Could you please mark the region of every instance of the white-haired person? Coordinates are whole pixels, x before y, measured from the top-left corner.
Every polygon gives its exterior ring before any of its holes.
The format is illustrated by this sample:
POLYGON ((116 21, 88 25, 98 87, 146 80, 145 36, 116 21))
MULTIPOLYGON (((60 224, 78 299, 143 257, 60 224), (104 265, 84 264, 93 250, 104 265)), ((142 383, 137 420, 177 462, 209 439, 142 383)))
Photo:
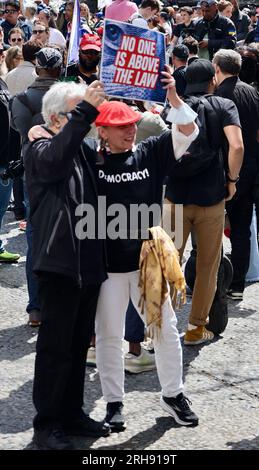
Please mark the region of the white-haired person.
MULTIPOLYGON (((139 306, 140 290, 138 286, 140 253, 143 240, 147 237, 147 230, 152 220, 146 220, 146 226, 136 234, 135 227, 128 226, 131 210, 145 204, 148 212, 155 205, 160 209, 162 202, 164 180, 174 161, 184 155, 190 144, 198 135, 198 129, 194 121, 197 115, 176 95, 175 82, 167 68, 161 79, 167 92, 167 97, 172 107, 172 131, 164 132, 160 137, 151 137, 134 147, 137 128, 136 123, 140 118, 140 114, 121 102, 113 101, 103 103, 99 108, 99 114, 95 122, 104 145, 99 154, 95 149, 95 158, 102 157, 102 166, 97 165, 96 178, 99 195, 106 198, 108 227, 106 245, 108 278, 101 285, 96 314, 96 362, 100 376, 103 394, 107 404, 106 422, 110 424, 111 430, 122 431, 127 426, 123 415, 124 373, 123 342, 126 312, 130 297, 142 321, 146 322, 146 316, 142 315, 139 306), (112 218, 112 213, 118 205, 123 207, 127 220, 126 225, 122 224, 122 231, 115 237, 108 232, 112 224, 118 224, 116 212, 112 218)), ((182 368, 182 352, 175 313, 169 295, 162 306, 161 331, 154 338, 154 347, 159 380, 162 388, 161 405, 180 425, 193 426, 198 425, 198 418, 189 406, 189 401, 183 393, 182 368)), ((93 157, 93 145, 89 142, 85 142, 84 151, 89 159, 93 157)), ((44 133, 37 126, 31 134, 31 138, 44 133)), ((158 219, 153 218, 152 225, 159 225, 161 215, 157 213, 158 219)), ((81 228, 78 233, 86 233, 83 218, 81 228)))
POLYGON ((79 203, 91 204, 97 211, 97 191, 90 159, 85 154, 81 145, 84 138, 98 114, 97 108, 102 102, 105 96, 102 85, 96 81, 86 89, 85 85, 77 85, 73 83, 57 83, 43 97, 43 115, 49 134, 49 138, 40 138, 30 145, 24 157, 27 187, 30 205, 30 218, 33 229, 33 270, 38 275, 39 287, 39 296, 42 319, 37 341, 33 390, 33 400, 36 410, 36 415, 33 422, 34 430, 33 442, 39 449, 62 450, 74 448, 66 435, 78 435, 96 437, 107 436, 110 430, 108 425, 94 421, 83 412, 83 404, 85 368, 85 359, 94 325, 94 319, 97 300, 101 283, 106 279, 103 240, 79 240, 75 233, 75 209, 79 203))

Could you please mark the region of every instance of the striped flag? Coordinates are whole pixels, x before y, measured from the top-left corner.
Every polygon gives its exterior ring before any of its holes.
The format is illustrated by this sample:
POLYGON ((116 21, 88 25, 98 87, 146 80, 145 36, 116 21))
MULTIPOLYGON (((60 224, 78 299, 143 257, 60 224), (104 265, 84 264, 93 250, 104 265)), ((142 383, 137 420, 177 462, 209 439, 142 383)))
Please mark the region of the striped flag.
POLYGON ((78 61, 79 51, 79 44, 81 32, 80 19, 80 13, 79 0, 75 0, 73 14, 71 30, 70 37, 68 53, 67 60, 67 66, 72 63, 76 63, 78 61))

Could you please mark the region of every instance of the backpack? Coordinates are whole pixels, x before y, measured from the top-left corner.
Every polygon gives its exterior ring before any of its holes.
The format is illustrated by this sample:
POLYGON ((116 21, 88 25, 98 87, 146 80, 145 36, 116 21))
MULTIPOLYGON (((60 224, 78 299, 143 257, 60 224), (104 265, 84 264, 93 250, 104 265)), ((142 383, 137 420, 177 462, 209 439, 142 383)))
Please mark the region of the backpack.
MULTIPOLYGON (((209 323, 205 327, 216 335, 218 335, 224 331, 228 322, 228 313, 227 292, 231 283, 233 275, 233 268, 230 259, 226 256, 222 254, 217 277, 217 287, 211 308, 209 312, 209 323)), ((193 291, 196 275, 196 257, 197 253, 196 249, 193 249, 185 267, 185 276, 188 287, 193 291)))
POLYGON ((220 125, 219 117, 208 100, 204 97, 187 96, 184 101, 197 113, 197 117, 195 121, 199 129, 199 134, 195 140, 191 144, 183 156, 179 160, 174 160, 173 167, 173 173, 175 178, 180 179, 187 179, 199 174, 207 170, 215 159, 220 158, 220 148, 213 144, 212 128, 220 125))

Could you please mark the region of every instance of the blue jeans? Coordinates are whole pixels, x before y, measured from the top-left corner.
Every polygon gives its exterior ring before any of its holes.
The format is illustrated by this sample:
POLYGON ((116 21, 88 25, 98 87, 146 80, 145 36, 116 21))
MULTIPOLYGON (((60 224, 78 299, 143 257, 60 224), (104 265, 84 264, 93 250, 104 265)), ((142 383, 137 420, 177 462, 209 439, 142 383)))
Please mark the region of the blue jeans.
MULTIPOLYGON (((0 229, 1 229, 3 217, 7 209, 10 200, 12 188, 12 180, 8 179, 9 180, 3 181, 0 177, 0 229)), ((2 246, 2 241, 0 238, 0 253, 4 251, 3 244, 2 246)), ((0 173, 5 169, 4 167, 0 167, 0 173)))
POLYGON ((125 340, 132 343, 139 343, 143 341, 144 339, 144 331, 145 327, 143 322, 140 317, 136 311, 134 306, 131 300, 130 301, 127 310, 126 316, 125 331, 125 340))
POLYGON ((40 307, 38 295, 38 280, 33 272, 32 249, 33 233, 33 229, 28 219, 27 221, 26 230, 27 243, 28 247, 26 261, 26 273, 28 293, 29 297, 29 301, 26 310, 29 314, 33 309, 40 310, 40 307))

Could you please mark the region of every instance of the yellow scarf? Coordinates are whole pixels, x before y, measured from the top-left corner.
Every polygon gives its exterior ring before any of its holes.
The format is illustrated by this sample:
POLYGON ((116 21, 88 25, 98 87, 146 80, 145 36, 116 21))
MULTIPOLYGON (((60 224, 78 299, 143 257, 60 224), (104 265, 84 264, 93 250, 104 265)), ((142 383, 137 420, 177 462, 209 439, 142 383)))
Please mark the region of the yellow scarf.
POLYGON ((143 242, 140 257, 140 261, 139 265, 140 269, 139 285, 141 297, 139 303, 142 314, 146 309, 147 321, 147 327, 149 327, 149 334, 153 337, 154 333, 161 329, 162 319, 162 306, 170 292, 169 283, 173 284, 174 290, 173 296, 177 308, 181 307, 186 301, 186 286, 184 276, 179 263, 179 255, 171 239, 161 227, 157 226, 149 229, 153 239, 143 242))

